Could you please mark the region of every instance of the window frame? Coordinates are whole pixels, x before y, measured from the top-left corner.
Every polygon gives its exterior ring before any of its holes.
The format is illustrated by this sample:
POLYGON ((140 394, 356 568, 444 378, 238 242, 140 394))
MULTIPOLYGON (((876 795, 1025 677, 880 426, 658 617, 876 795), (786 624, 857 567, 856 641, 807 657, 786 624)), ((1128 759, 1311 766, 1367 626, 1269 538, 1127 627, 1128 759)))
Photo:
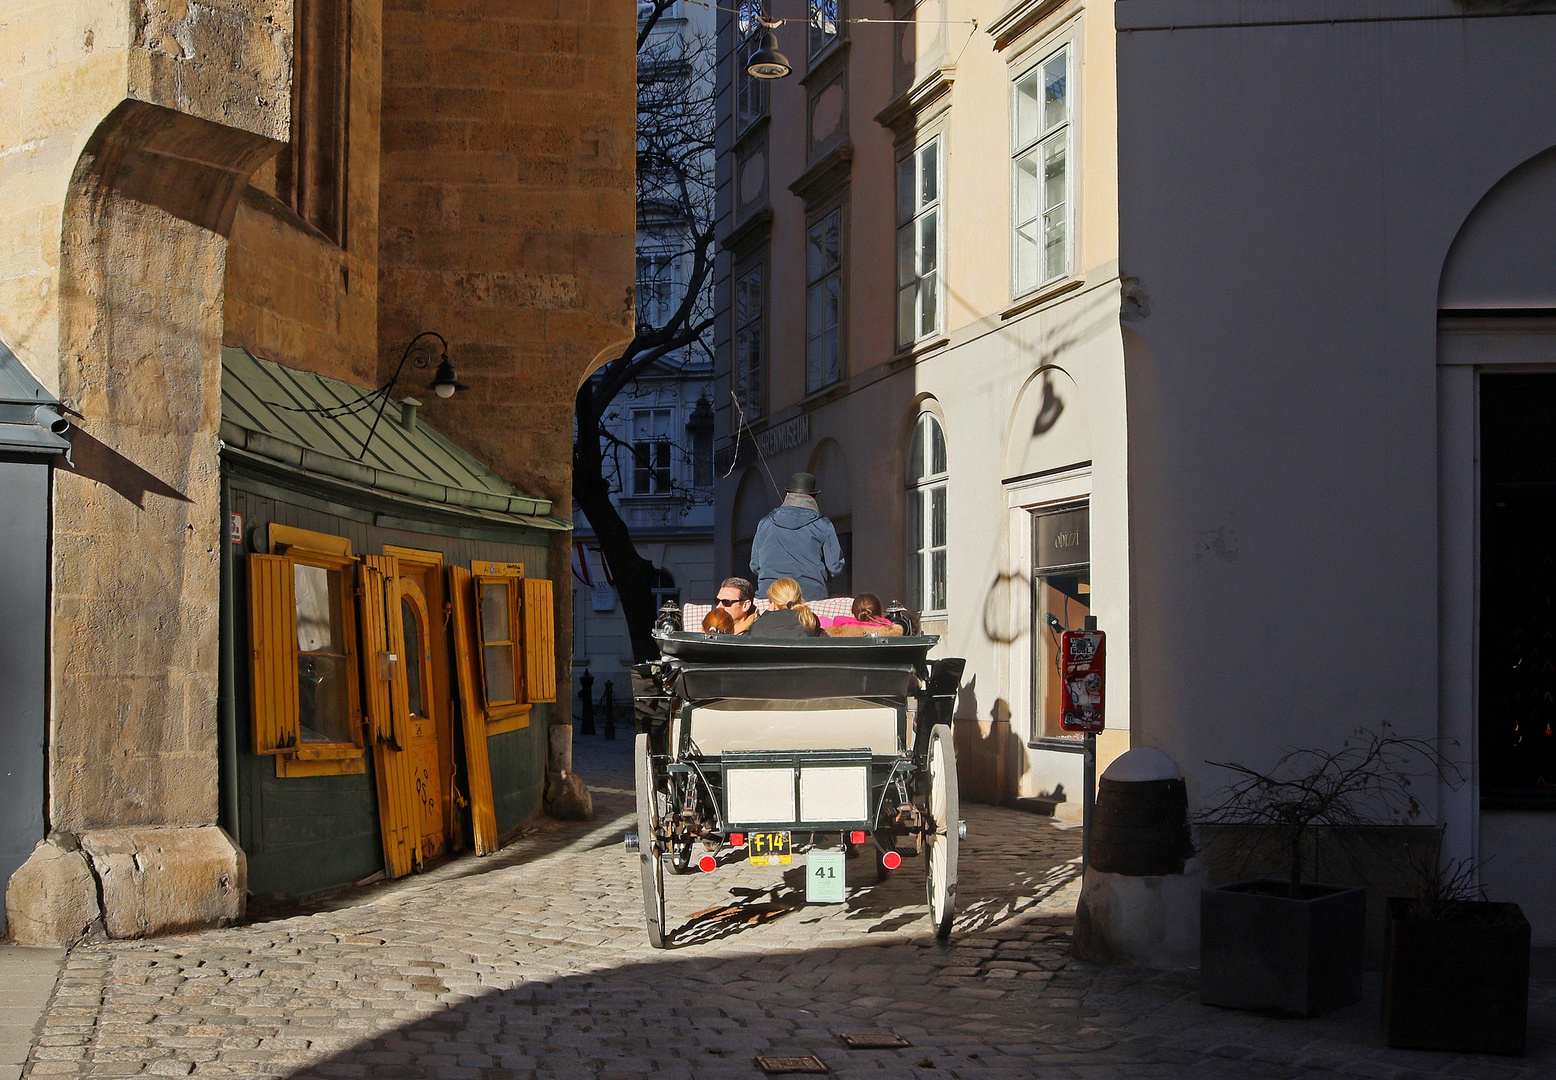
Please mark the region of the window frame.
MULTIPOLYGON (((525 699, 522 659, 522 637, 518 599, 520 574, 497 572, 474 572, 474 588, 476 641, 481 695, 489 723, 528 709, 525 699), (504 646, 508 647, 510 655, 514 698, 493 701, 488 675, 486 652, 489 647, 504 646), (482 609, 487 585, 500 585, 505 590, 508 624, 508 638, 488 642, 482 609)), ((483 571, 494 570, 486 566, 483 571)))
MULTIPOLYGON (((806 396, 822 392, 844 381, 846 374, 846 346, 847 304, 846 287, 847 219, 845 204, 840 200, 822 207, 808 217, 805 236, 805 320, 806 324, 805 377, 806 396), (830 380, 822 370, 818 379, 811 378, 817 361, 812 348, 818 336, 811 333, 811 306, 813 292, 834 277, 837 284, 836 321, 832 328, 836 338, 836 372, 830 380), (818 227, 825 229, 826 222, 835 216, 837 220, 837 257, 835 262, 818 274, 813 274, 811 266, 812 235, 818 227)), ((824 341, 826 333, 825 326, 819 336, 824 341)))
MULTIPOLYGON (((1086 577, 1087 595, 1092 598, 1092 556, 1090 546, 1091 499, 1089 495, 1078 499, 1069 499, 1028 509, 1030 586, 1031 592, 1028 607, 1033 646, 1031 650, 1028 698, 1031 715, 1028 746, 1032 748, 1071 749, 1084 740, 1080 732, 1047 732, 1046 727, 1046 691, 1050 679, 1057 680, 1057 673, 1045 668, 1044 651, 1051 652, 1045 662, 1057 663, 1058 652, 1052 641, 1050 628, 1040 624, 1042 606, 1039 590, 1044 581, 1049 578, 1082 574, 1086 577), (1087 520, 1087 547, 1085 560, 1040 566, 1036 550, 1039 532, 1037 523, 1041 518, 1073 513, 1084 510, 1087 520)), ((1087 603, 1087 614, 1091 613, 1093 604, 1087 603)))
MULTIPOLYGON (((630 492, 625 492, 634 498, 664 498, 674 495, 676 486, 674 442, 669 433, 675 422, 675 409, 662 406, 649 406, 631 410, 629 421, 631 428, 632 483, 630 492), (637 430, 640 417, 653 417, 661 414, 665 419, 663 436, 638 439, 637 430), (640 490, 639 474, 647 476, 647 490, 640 490), (654 457, 662 457, 662 462, 653 461, 654 457)), ((658 427, 652 421, 649 427, 658 427)))
MULTIPOLYGON (((1073 40, 1065 40, 1041 52, 1037 59, 1017 66, 1010 80, 1010 250, 1011 297, 1018 299, 1071 276, 1074 260, 1075 217, 1074 213, 1075 47, 1073 40), (1065 183, 1062 207, 1064 234, 1063 266, 1056 274, 1047 274, 1045 267, 1045 247, 1038 246, 1032 282, 1024 285, 1022 278, 1020 237, 1023 224, 1020 208, 1021 161, 1036 154, 1040 166, 1043 147, 1055 143, 1062 144, 1065 166, 1065 183), (1041 82, 1043 70, 1053 59, 1063 56, 1065 64, 1064 118, 1051 126, 1039 125, 1033 138, 1024 142, 1020 138, 1021 96, 1020 85, 1030 76, 1037 75, 1041 82)), ((1040 208, 1029 222, 1039 227, 1050 210, 1040 208)), ((1040 197, 1044 185, 1039 181, 1040 197)))
POLYGON ((842 29, 845 24, 844 0, 806 0, 806 52, 808 66, 813 68, 817 60, 825 56, 842 38, 842 29), (832 31, 827 34, 821 24, 826 4, 832 5, 832 31))
POLYGON ((748 422, 765 414, 768 330, 767 325, 768 295, 768 273, 764 253, 738 268, 733 276, 731 312, 732 385, 748 422), (757 298, 755 316, 741 321, 741 291, 743 283, 753 275, 758 277, 756 288, 757 298), (742 348, 742 337, 753 329, 757 336, 754 374, 742 348))
MULTIPOLYGON (((763 27, 753 16, 749 29, 742 29, 741 24, 745 18, 745 10, 740 10, 733 21, 731 31, 735 41, 731 87, 733 97, 731 113, 735 134, 737 138, 768 114, 769 98, 766 80, 755 78, 746 71, 750 56, 756 50, 763 27)), ((763 12, 763 5, 755 0, 741 0, 739 7, 760 16, 763 12)))
POLYGON ((943 136, 937 132, 924 140, 897 161, 896 174, 895 258, 897 275, 896 330, 899 348, 906 349, 944 333, 945 231, 944 210, 945 153, 943 136), (935 258, 933 292, 934 325, 927 330, 923 329, 922 282, 924 274, 922 263, 921 222, 931 214, 935 216, 935 258), (905 209, 903 203, 903 168, 912 168, 911 192, 923 193, 923 157, 930 148, 935 149, 935 197, 931 203, 921 205, 917 196, 912 199, 912 207, 905 209), (913 288, 912 333, 904 335, 903 304, 904 294, 913 288), (912 281, 904 281, 907 270, 903 257, 903 238, 906 234, 910 241, 912 281))
POLYGON ((947 618, 949 611, 949 451, 942 418, 933 409, 921 409, 916 416, 909 434, 909 468, 904 478, 904 543, 905 563, 909 578, 905 583, 910 602, 921 604, 919 618, 947 618), (940 544, 935 544, 933 536, 933 493, 937 490, 943 491, 945 533, 940 544), (920 443, 920 431, 937 430, 946 455, 945 468, 937 472, 932 469, 934 445, 932 435, 920 443), (926 605, 934 597, 934 557, 937 552, 941 554, 942 577, 939 583, 944 603, 938 607, 926 605), (919 546, 912 546, 911 518, 916 501, 918 506, 919 546), (920 461, 914 461, 914 446, 924 447, 920 461))

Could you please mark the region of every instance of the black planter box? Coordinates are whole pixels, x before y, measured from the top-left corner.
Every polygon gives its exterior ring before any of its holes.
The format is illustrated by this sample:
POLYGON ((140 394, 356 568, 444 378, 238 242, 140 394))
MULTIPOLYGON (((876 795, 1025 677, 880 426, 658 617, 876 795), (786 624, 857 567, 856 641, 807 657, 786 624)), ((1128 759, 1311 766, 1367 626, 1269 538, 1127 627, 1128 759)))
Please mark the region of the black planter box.
POLYGON ((1388 899, 1382 1010, 1389 1047, 1516 1055, 1525 1053, 1531 936, 1530 926, 1517 904, 1476 901, 1456 904, 1441 919, 1420 915, 1418 901, 1397 897, 1388 899))
POLYGON ((1303 883, 1299 898, 1289 896, 1287 882, 1275 879, 1256 879, 1205 890, 1201 898, 1201 1000, 1207 1004, 1312 1017, 1362 999, 1366 898, 1365 889, 1303 883))

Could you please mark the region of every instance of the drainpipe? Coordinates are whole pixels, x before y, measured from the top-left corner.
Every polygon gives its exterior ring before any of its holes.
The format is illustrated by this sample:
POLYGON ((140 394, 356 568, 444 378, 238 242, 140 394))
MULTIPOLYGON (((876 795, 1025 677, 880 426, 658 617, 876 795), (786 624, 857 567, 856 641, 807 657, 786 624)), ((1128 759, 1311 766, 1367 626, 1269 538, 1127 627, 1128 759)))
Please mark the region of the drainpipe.
POLYGON ((220 537, 218 735, 219 769, 220 824, 235 844, 242 848, 239 826, 237 715, 235 700, 236 649, 235 644, 236 619, 233 545, 229 533, 231 523, 229 482, 223 475, 220 488, 220 537))

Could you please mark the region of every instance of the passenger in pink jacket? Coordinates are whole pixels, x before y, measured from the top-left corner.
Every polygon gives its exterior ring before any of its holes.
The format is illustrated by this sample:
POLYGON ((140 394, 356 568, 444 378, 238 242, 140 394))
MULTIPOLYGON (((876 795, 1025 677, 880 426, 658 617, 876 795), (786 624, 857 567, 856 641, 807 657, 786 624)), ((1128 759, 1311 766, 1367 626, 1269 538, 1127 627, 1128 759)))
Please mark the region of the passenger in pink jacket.
POLYGON ((829 636, 860 636, 867 635, 898 636, 902 633, 901 628, 883 616, 880 598, 876 594, 865 592, 855 597, 852 607, 852 616, 840 616, 834 619, 826 629, 829 636))

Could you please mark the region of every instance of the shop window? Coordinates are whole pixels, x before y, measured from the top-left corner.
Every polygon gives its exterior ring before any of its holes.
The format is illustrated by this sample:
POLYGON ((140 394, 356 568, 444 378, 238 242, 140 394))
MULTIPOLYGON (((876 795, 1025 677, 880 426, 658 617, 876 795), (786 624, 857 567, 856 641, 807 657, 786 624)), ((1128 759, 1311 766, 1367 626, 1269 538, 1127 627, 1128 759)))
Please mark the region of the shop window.
POLYGON ((809 227, 807 241, 807 393, 818 391, 838 381, 841 375, 840 349, 842 302, 842 229, 841 208, 835 208, 816 219, 809 227))
POLYGON ((1071 98, 1069 92, 1069 50, 1066 46, 1018 76, 1014 84, 1013 129, 1013 293, 1019 296, 1069 273, 1069 242, 1071 98))
POLYGON ((1031 639, 1033 643, 1033 733, 1035 738, 1076 737, 1063 729, 1061 721, 1063 704, 1059 670, 1059 635, 1063 630, 1084 629, 1085 619, 1090 612, 1089 535, 1089 508, 1073 506, 1033 515, 1033 585, 1031 639))
POLYGON ((907 347, 940 331, 940 307, 941 193, 940 140, 935 137, 900 162, 898 168, 898 216, 897 245, 898 284, 898 344, 907 347))
POLYGON ((907 477, 906 546, 907 556, 906 577, 908 606, 926 616, 943 616, 947 608, 947 579, 948 473, 945 437, 940 422, 934 414, 925 412, 917 420, 909 455, 907 477))
POLYGON ((352 598, 355 583, 354 562, 349 554, 324 552, 278 543, 276 554, 254 554, 249 557, 249 606, 252 749, 258 755, 288 755, 307 760, 361 757, 362 733, 356 623, 352 598))
POLYGON ((277 159, 277 193, 300 217, 337 244, 344 245, 347 172, 347 148, 350 54, 350 4, 339 0, 294 0, 292 138, 277 159))

